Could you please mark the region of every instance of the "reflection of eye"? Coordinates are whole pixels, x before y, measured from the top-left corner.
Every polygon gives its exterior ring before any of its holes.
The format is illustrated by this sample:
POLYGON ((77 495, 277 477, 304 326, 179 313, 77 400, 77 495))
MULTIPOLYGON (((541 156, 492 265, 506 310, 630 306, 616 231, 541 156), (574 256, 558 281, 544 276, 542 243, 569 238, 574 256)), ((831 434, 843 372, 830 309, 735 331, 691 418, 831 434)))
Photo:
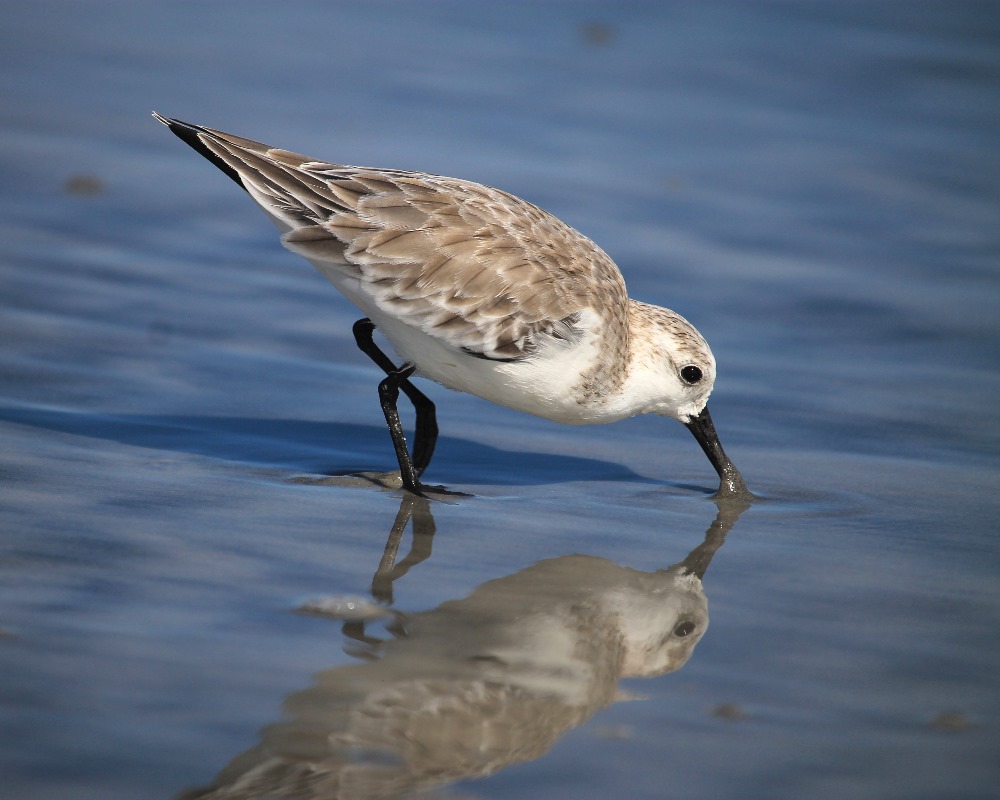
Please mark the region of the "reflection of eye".
POLYGON ((688 636, 696 629, 696 624, 690 621, 685 621, 676 626, 673 631, 674 636, 681 638, 688 636))

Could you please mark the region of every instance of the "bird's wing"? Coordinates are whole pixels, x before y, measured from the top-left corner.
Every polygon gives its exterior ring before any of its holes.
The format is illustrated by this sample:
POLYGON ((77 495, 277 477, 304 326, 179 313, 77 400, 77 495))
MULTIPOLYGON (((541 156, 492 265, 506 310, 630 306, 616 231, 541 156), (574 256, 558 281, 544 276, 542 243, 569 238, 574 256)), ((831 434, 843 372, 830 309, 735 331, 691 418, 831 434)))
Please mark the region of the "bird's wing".
POLYGON ((348 166, 324 162, 203 127, 156 117, 241 185, 288 232, 281 238, 287 247, 306 258, 360 278, 360 286, 380 310, 429 335, 475 355, 492 360, 517 360, 530 355, 543 337, 571 339, 578 335, 581 311, 594 308, 608 325, 624 325, 628 302, 624 282, 615 264, 597 245, 560 220, 522 199, 477 183, 416 172, 348 166))

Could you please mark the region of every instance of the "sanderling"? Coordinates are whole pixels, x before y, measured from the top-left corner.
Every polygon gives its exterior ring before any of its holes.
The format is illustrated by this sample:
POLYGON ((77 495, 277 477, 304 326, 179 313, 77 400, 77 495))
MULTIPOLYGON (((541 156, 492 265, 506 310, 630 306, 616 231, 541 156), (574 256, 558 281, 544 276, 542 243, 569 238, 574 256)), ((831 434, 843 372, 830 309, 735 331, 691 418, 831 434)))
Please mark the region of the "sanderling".
POLYGON ((421 494, 420 478, 430 462, 438 434, 434 405, 409 379, 418 376, 548 420, 572 424, 608 423, 647 412, 672 417, 687 425, 721 477, 717 497, 750 496, 741 475, 723 451, 706 404, 716 377, 716 362, 706 341, 690 323, 674 311, 629 299, 623 277, 612 259, 595 243, 547 212, 515 196, 474 182, 403 170, 348 166, 322 161, 153 113, 154 117, 245 189, 281 229, 283 245, 308 260, 367 316, 353 326, 357 346, 386 373, 378 392, 397 457, 404 489, 421 494), (417 411, 413 452, 408 452, 396 405, 401 390, 417 411), (397 366, 372 340, 377 327, 404 361, 397 366))

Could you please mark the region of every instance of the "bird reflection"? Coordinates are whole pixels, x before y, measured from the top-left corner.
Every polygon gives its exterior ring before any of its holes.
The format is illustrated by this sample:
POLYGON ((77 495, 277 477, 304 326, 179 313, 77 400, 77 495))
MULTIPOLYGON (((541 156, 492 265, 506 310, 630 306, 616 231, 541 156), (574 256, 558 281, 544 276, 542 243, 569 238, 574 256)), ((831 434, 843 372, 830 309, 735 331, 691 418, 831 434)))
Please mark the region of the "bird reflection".
MULTIPOLYGON (((464 779, 490 775, 507 766, 541 757, 567 732, 615 700, 619 678, 655 676, 677 670, 687 662, 709 623, 701 578, 745 506, 721 505, 702 542, 676 565, 645 573, 592 556, 572 555, 545 560, 509 576, 487 581, 464 599, 449 601, 430 611, 410 615, 389 611, 378 637, 365 630, 369 623, 342 611, 345 630, 363 663, 320 672, 314 686, 287 697, 287 720, 264 728, 259 745, 232 760, 209 788, 185 793, 182 798, 312 798, 374 800, 405 797, 464 779)), ((373 596, 384 603, 391 600, 393 582, 429 555, 435 525, 427 500, 406 493, 372 584, 373 596), (402 562, 396 559, 406 525, 412 521, 414 545, 402 562)))

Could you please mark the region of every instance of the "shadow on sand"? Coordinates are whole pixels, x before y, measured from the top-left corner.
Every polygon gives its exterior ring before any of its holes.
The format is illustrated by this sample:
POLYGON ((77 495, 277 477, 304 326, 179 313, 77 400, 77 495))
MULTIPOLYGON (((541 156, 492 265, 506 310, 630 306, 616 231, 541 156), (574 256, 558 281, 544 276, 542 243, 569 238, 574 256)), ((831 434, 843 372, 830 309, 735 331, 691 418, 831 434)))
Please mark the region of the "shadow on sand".
MULTIPOLYGON (((219 459, 249 463, 260 467, 285 469, 323 475, 341 475, 394 464, 391 443, 384 426, 241 417, 104 414, 26 407, 0 407, 0 420, 27 426, 165 451, 187 453, 219 459)), ((624 466, 606 461, 571 456, 504 450, 463 439, 441 436, 433 471, 460 475, 462 484, 534 485, 575 480, 631 481, 657 484, 624 466), (544 465, 538 469, 525 469, 526 462, 544 465)))

